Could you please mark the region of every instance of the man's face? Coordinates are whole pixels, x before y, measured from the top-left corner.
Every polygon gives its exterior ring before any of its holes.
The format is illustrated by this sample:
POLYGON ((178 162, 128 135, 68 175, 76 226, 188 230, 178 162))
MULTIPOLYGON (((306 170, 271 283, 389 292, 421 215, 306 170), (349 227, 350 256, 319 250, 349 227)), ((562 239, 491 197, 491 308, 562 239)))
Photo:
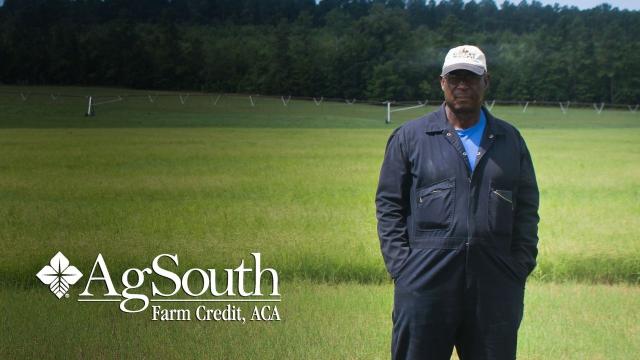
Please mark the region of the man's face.
POLYGON ((447 106, 456 113, 470 113, 477 112, 480 108, 484 99, 484 94, 489 84, 489 75, 487 74, 481 76, 466 70, 455 70, 441 77, 441 86, 443 90, 447 106))

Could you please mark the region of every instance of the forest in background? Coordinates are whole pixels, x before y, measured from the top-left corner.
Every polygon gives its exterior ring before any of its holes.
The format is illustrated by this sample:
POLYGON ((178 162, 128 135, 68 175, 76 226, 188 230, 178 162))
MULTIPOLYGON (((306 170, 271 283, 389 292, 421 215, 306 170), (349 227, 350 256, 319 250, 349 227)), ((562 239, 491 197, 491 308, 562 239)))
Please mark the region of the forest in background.
POLYGON ((442 97, 438 81, 443 59, 449 48, 465 43, 478 45, 485 51, 492 80, 489 98, 504 100, 571 101, 635 104, 640 102, 640 11, 621 10, 605 5, 582 11, 574 7, 544 6, 538 1, 496 4, 493 0, 470 1, 355 0, 193 0, 6 0, 0 11, 0 84, 119 86, 133 88, 352 98, 375 100, 393 100, 438 99, 442 97))

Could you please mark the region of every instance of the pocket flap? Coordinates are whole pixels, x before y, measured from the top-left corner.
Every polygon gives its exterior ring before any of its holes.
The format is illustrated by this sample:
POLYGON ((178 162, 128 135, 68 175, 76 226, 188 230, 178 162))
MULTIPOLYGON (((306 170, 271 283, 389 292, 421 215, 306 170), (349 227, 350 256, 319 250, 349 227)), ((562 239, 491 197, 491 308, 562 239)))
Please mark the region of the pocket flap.
POLYGON ((453 178, 449 178, 427 186, 419 189, 416 192, 419 203, 420 199, 430 194, 435 194, 441 191, 446 190, 453 188, 455 184, 453 178))

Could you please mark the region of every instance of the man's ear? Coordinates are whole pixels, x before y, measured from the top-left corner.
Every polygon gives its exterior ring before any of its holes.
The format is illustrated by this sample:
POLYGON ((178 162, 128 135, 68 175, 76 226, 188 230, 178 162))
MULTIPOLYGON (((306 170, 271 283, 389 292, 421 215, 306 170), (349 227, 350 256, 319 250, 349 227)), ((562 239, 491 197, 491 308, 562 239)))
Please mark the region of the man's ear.
POLYGON ((488 73, 487 72, 483 78, 484 83, 484 87, 485 89, 489 88, 490 82, 490 74, 488 73))

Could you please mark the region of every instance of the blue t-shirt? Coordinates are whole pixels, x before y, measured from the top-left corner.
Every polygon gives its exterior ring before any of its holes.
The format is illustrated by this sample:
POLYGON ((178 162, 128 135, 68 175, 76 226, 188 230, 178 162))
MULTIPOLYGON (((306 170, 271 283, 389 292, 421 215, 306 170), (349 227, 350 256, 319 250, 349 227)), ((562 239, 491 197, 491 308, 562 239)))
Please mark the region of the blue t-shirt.
POLYGON ((485 127, 486 123, 486 118, 484 111, 480 110, 480 118, 478 122, 473 126, 469 128, 465 129, 455 129, 465 149, 471 170, 473 171, 475 167, 478 149, 480 144, 485 127))

